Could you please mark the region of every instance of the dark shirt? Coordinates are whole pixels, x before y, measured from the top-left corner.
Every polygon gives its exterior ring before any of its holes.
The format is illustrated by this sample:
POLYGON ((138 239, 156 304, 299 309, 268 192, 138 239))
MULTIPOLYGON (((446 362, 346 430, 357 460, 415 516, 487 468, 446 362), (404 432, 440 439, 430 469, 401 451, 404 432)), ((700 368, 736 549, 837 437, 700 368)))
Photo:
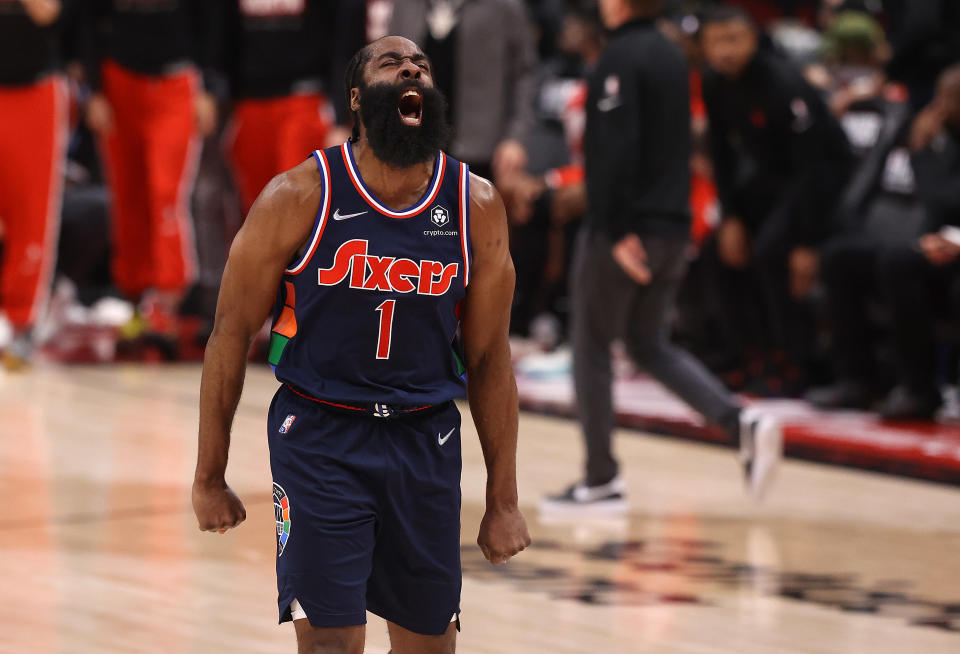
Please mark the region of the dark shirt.
POLYGON ((924 231, 933 232, 946 225, 960 226, 960 130, 947 130, 933 140, 930 147, 913 155, 912 162, 915 174, 918 194, 927 212, 928 222, 924 231))
POLYGON ((456 116, 457 82, 456 76, 457 66, 456 58, 458 29, 456 25, 443 39, 437 39, 428 31, 423 47, 423 51, 430 59, 432 77, 435 85, 444 95, 447 101, 447 115, 451 119, 456 116))
POLYGON ((61 62, 59 43, 60 26, 69 5, 65 3, 59 19, 50 25, 42 27, 34 23, 19 0, 0 0, 0 85, 11 86, 30 84, 60 68, 61 62))
POLYGON ((616 29, 589 80, 587 103, 587 121, 584 144, 587 189, 589 208, 588 223, 592 229, 604 232, 614 241, 629 233, 686 237, 689 232, 690 215, 689 208, 690 109, 688 73, 686 62, 680 49, 659 32, 652 20, 636 20, 616 29))
POLYGON ((751 217, 744 214, 740 191, 762 179, 785 183, 790 189, 783 194, 803 198, 802 185, 816 183, 818 178, 837 170, 850 171, 854 158, 852 149, 842 128, 819 94, 790 63, 775 53, 761 50, 738 79, 730 80, 708 70, 703 79, 703 93, 710 125, 710 140, 718 192, 725 213, 740 216, 750 222, 751 217))
MULTIPOLYGON (((337 3, 326 0, 223 0, 225 15, 223 19, 225 26, 222 49, 218 55, 219 67, 227 73, 232 95, 238 98, 263 98, 284 96, 298 90, 313 90, 328 85, 328 72, 333 52, 333 29, 336 23, 333 19, 337 3)), ((331 90, 336 93, 341 92, 338 84, 331 90)))
POLYGON ((85 38, 84 43, 88 80, 93 88, 99 88, 99 65, 107 57, 130 71, 146 75, 159 75, 171 72, 178 64, 193 63, 207 72, 215 52, 219 51, 221 35, 221 23, 217 18, 217 6, 220 0, 83 0, 86 7, 84 19, 85 38))

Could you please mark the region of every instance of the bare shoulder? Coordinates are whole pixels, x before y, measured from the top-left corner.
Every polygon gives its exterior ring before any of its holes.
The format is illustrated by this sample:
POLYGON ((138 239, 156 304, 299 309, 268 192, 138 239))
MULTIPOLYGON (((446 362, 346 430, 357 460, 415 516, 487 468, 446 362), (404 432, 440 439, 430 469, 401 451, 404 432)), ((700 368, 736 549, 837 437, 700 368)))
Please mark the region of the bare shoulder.
POLYGON ((490 181, 471 173, 469 182, 471 215, 470 224, 470 237, 475 266, 482 266, 486 263, 502 264, 505 259, 509 261, 508 233, 506 213, 503 201, 499 192, 490 181))
POLYGON ((311 221, 315 214, 322 196, 322 177, 312 158, 292 168, 275 176, 264 188, 251 210, 251 214, 268 212, 272 213, 295 214, 310 209, 311 221))
POLYGON ((470 172, 469 185, 471 210, 474 218, 480 217, 483 222, 487 222, 491 220, 496 220, 498 212, 505 215, 503 202, 499 192, 491 181, 470 172))
POLYGON ((277 175, 266 185, 254 203, 235 242, 246 243, 259 249, 264 249, 275 254, 278 260, 287 261, 303 244, 309 236, 320 206, 323 194, 322 177, 312 158, 295 167, 277 175))

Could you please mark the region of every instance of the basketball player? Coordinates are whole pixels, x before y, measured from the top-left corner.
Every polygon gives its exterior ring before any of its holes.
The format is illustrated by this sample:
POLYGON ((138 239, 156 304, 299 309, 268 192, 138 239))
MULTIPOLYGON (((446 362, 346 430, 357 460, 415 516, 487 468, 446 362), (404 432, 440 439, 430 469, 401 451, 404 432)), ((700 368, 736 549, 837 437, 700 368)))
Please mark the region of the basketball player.
POLYGON ((308 161, 274 178, 257 199, 231 249, 223 278, 214 331, 207 350, 201 387, 199 447, 193 502, 201 530, 224 531, 245 520, 245 508, 224 480, 231 424, 241 391, 248 348, 272 306, 274 318, 270 359, 282 384, 270 406, 268 428, 277 528, 277 563, 280 621, 294 620, 300 652, 362 652, 366 609, 387 619, 394 654, 454 652, 460 593, 460 415, 452 400, 463 393, 463 370, 469 382, 467 393, 487 465, 486 510, 477 541, 488 561, 498 565, 523 549, 531 542, 518 504, 516 484, 517 396, 511 366, 507 331, 514 279, 503 204, 494 187, 439 150, 446 137, 445 102, 433 83, 429 61, 416 44, 400 37, 386 37, 359 51, 347 66, 348 105, 357 118, 352 138, 341 146, 315 151, 308 161))

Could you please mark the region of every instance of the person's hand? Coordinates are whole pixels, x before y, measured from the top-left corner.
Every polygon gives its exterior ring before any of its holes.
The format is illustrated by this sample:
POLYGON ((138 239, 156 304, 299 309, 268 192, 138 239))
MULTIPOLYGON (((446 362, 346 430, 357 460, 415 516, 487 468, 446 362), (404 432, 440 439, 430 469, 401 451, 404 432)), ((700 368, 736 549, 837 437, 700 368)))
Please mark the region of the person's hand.
POLYGON ((809 295, 817 280, 819 268, 819 255, 814 249, 803 246, 795 248, 790 255, 789 265, 790 273, 790 293, 795 298, 803 298, 809 295))
POLYGON ((105 95, 101 93, 93 93, 89 99, 86 106, 86 121, 87 125, 91 131, 98 135, 105 135, 113 129, 114 121, 113 111, 111 106, 105 95))
POLYGON ((516 225, 526 225, 532 217, 534 204, 547 188, 542 178, 533 176, 523 172, 518 172, 502 180, 499 187, 508 210, 508 217, 511 224, 516 225))
POLYGON ((745 225, 739 218, 729 217, 721 222, 717 232, 717 244, 719 256, 722 263, 731 268, 742 269, 748 265, 750 256, 749 239, 745 225))
POLYGON ((647 264, 647 255, 641 240, 636 234, 628 234, 619 240, 612 248, 612 254, 614 259, 631 279, 640 285, 647 285, 652 279, 652 274, 647 264))
POLYGON ((921 111, 914 120, 910 130, 909 145, 911 151, 918 152, 927 148, 936 136, 944 130, 945 111, 939 104, 933 103, 921 111))
POLYGON ((499 180, 524 169, 527 165, 528 157, 526 150, 522 144, 510 138, 499 143, 494 152, 491 164, 495 179, 499 184, 499 180))
POLYGON ((217 125, 217 118, 218 112, 216 98, 210 93, 206 91, 201 91, 197 96, 195 100, 195 120, 197 129, 201 137, 205 138, 211 135, 215 132, 217 125))
POLYGON ((586 191, 585 184, 581 182, 560 187, 554 190, 551 202, 551 222, 557 226, 562 226, 583 215, 587 208, 586 191))
POLYGON ((487 508, 481 523, 477 542, 486 559, 493 565, 504 563, 531 544, 531 540, 524 517, 517 506, 505 509, 501 508, 487 508))
POLYGON ((236 527, 246 519, 246 512, 242 502, 223 480, 211 483, 204 483, 198 480, 193 483, 192 494, 192 502, 194 511, 201 531, 217 531, 222 534, 227 530, 236 527))
POLYGON ((941 235, 937 233, 932 233, 922 236, 919 240, 919 245, 921 250, 924 255, 933 265, 938 266, 946 265, 960 258, 960 246, 946 239, 941 235))

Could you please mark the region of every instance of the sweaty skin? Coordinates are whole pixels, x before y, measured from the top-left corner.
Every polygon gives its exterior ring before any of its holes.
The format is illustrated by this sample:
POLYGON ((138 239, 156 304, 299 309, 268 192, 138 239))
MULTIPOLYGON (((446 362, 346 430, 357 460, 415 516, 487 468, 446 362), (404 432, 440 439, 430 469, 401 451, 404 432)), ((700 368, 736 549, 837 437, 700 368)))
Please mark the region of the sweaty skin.
MULTIPOLYGON (((271 310, 287 263, 306 246, 322 197, 322 176, 312 159, 274 178, 258 197, 230 249, 220 289, 213 333, 206 348, 201 385, 198 459, 192 493, 193 505, 201 531, 224 531, 240 524, 247 517, 242 503, 225 481, 232 422, 242 390, 248 350, 271 310)), ((468 383, 468 399, 482 446, 487 471, 486 506, 477 541, 486 558, 493 564, 503 563, 531 543, 527 528, 518 506, 516 481, 517 395, 509 351, 508 327, 515 275, 508 248, 507 221, 501 196, 487 180, 471 175, 470 184, 472 267, 463 307, 462 326, 468 383)), ((429 183, 434 164, 433 160, 403 170, 391 169, 375 157, 362 130, 354 149, 361 175, 376 195, 395 208, 413 204, 429 183)), ((367 83, 413 78, 433 84, 415 43, 390 36, 374 44, 375 52, 365 71, 367 83)), ((301 652, 328 646, 339 652, 360 652, 363 648, 363 627, 315 628, 299 619, 295 623, 301 652)), ((453 652, 456 628, 452 623, 445 636, 425 637, 389 624, 394 654, 453 652)), ((351 105, 359 103, 359 95, 354 88, 351 105)))

